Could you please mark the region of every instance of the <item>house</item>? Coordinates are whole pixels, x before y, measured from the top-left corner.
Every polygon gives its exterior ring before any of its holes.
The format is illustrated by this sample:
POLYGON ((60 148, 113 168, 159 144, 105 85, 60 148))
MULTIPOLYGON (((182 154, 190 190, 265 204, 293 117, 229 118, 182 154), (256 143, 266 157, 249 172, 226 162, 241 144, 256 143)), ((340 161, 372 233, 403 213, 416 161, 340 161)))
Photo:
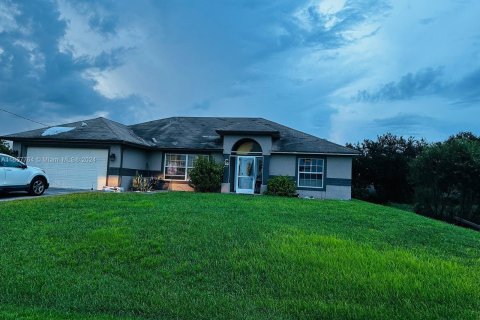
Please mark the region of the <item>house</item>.
POLYGON ((19 156, 24 157, 29 165, 43 168, 50 177, 52 187, 88 189, 101 189, 105 186, 121 186, 129 189, 133 177, 137 174, 160 177, 165 183, 164 187, 173 190, 191 190, 189 183, 189 174, 197 157, 208 156, 224 164, 222 192, 250 193, 260 193, 266 190, 267 181, 274 176, 283 175, 289 176, 295 181, 299 195, 320 198, 351 199, 352 156, 357 155, 357 151, 261 118, 191 117, 173 117, 128 126, 101 117, 93 119, 8 135, 0 138, 13 141, 13 149, 19 156))

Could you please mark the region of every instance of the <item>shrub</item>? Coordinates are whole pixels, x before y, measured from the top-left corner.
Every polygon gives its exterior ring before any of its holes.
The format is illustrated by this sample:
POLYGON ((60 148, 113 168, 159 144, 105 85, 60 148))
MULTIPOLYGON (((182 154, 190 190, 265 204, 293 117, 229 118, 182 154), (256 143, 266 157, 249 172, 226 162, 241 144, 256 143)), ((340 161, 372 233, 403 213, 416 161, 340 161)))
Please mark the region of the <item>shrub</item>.
POLYGON ((142 175, 138 174, 132 179, 132 188, 130 188, 134 191, 140 191, 144 192, 151 191, 157 189, 158 181, 158 179, 153 177, 143 177, 142 175))
POLYGON ((277 176, 272 178, 268 181, 267 190, 266 194, 270 195, 281 196, 293 197, 297 195, 295 182, 293 181, 291 177, 285 176, 277 176))
POLYGON ((219 192, 221 188, 221 184, 223 176, 223 171, 224 167, 223 163, 217 163, 213 160, 209 158, 205 157, 198 157, 194 162, 194 168, 190 172, 190 180, 196 192, 219 192))

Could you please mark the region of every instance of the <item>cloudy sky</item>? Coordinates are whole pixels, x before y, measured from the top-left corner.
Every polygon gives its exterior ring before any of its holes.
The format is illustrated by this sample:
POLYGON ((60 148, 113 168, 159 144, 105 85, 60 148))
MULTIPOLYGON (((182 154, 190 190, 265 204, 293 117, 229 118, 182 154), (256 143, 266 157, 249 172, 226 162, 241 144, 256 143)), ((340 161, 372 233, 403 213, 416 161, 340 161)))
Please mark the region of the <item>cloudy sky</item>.
MULTIPOLYGON (((172 116, 237 116, 264 117, 339 143, 353 142, 388 132, 436 141, 460 131, 480 132, 480 0, 390 0, 358 0, 262 1, 252 0, 158 1, 154 0, 118 1, 18 1, 0 0, 0 108, 51 125, 102 116, 128 124, 172 116)), ((13 133, 41 126, 0 111, 0 134, 13 133)))

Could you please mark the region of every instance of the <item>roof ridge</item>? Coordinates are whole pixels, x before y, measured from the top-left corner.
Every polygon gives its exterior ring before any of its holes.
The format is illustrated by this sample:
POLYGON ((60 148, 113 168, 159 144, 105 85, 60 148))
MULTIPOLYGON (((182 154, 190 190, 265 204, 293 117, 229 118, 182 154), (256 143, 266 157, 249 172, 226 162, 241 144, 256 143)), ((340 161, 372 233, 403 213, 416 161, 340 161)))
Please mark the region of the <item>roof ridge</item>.
MULTIPOLYGON (((99 117, 96 119, 101 119, 106 125, 111 132, 112 132, 115 137, 120 138, 118 134, 115 132, 114 131, 110 125, 110 121, 106 121, 106 120, 110 120, 103 117, 99 117)), ((94 120, 93 118, 92 120, 94 120)))
POLYGON ((236 117, 232 116, 222 117, 202 116, 170 116, 172 117, 161 118, 144 122, 137 123, 129 125, 125 125, 129 128, 134 126, 146 124, 171 119, 215 119, 219 120, 240 119, 248 119, 265 120, 264 118, 260 117, 236 117))
POLYGON ((108 127, 111 132, 118 138, 121 140, 123 140, 121 136, 115 132, 112 128, 112 124, 113 125, 117 126, 117 129, 120 125, 121 129, 125 129, 129 135, 139 141, 141 141, 146 144, 148 144, 148 143, 144 138, 139 136, 128 126, 116 121, 108 119, 109 118, 100 117, 108 127))

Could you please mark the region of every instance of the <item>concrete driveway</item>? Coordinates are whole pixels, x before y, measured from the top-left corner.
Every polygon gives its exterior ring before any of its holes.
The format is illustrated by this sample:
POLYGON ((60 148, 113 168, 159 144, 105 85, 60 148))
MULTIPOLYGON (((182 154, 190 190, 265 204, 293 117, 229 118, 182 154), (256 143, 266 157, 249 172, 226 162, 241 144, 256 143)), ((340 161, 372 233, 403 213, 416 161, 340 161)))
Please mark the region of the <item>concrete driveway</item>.
POLYGON ((86 192, 93 192, 88 190, 72 189, 52 188, 50 188, 45 191, 44 195, 40 196, 41 197, 30 196, 28 193, 24 192, 17 192, 5 194, 0 194, 0 202, 3 201, 22 200, 27 199, 40 198, 48 196, 53 196, 69 194, 75 193, 86 192))

